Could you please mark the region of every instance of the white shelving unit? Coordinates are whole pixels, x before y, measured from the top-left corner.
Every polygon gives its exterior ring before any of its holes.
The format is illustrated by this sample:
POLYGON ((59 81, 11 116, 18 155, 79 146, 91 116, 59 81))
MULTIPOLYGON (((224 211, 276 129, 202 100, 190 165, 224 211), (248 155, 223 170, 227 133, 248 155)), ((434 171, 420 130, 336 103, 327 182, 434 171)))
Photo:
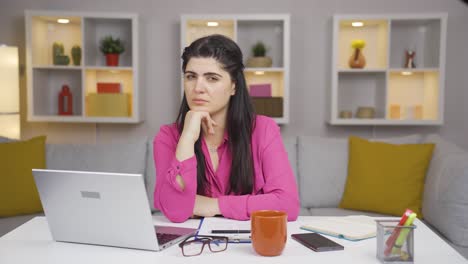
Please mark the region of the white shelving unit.
MULTIPOLYGON (((55 11, 25 10, 26 28, 26 52, 27 74, 28 121, 43 122, 76 122, 99 123, 137 123, 142 121, 142 112, 141 99, 143 95, 143 89, 139 85, 138 56, 138 15, 129 13, 100 13, 55 11), (107 109, 111 114, 91 114, 89 99, 89 95, 96 93, 96 86, 98 82, 116 82, 121 83, 123 97, 127 97, 122 105, 125 111, 118 110, 119 114, 113 114, 114 108, 107 109), (106 66, 105 57, 99 49, 101 39, 109 35, 121 39, 126 51, 119 56, 119 66, 113 67, 106 66), (58 97, 61 87, 65 84, 69 86, 72 94, 73 102, 73 115, 58 115, 58 97), (64 46, 64 54, 70 57, 70 65, 53 65, 52 47, 54 42, 61 42, 64 46), (72 62, 71 49, 75 45, 80 45, 82 53, 80 65, 74 66, 72 62), (62 24, 58 23, 58 19, 68 19, 69 23, 62 24)), ((108 103, 112 104, 112 99, 108 103)))
POLYGON ((331 102, 329 123, 333 125, 443 125, 444 119, 445 62, 447 14, 442 12, 435 14, 371 15, 335 15, 333 19, 333 38, 331 102), (366 60, 366 66, 361 69, 350 68, 348 61, 353 53, 351 42, 355 39, 363 39, 366 44, 362 51, 366 60), (375 111, 375 118, 356 118, 357 107, 373 107, 375 111), (415 50, 415 68, 405 68, 405 54, 406 50, 415 50), (349 118, 340 118, 340 111, 351 111, 353 116, 349 118), (362 22, 362 26, 358 27, 352 26, 352 22, 362 22))
MULTIPOLYGON (((198 38, 212 34, 222 34, 236 41, 243 53, 245 66, 247 60, 251 55, 251 47, 260 40, 267 46, 267 56, 271 57, 273 62, 272 67, 264 68, 246 68, 244 71, 248 86, 254 84, 271 84, 272 92, 272 97, 253 98, 258 110, 260 106, 275 114, 271 115, 278 124, 287 124, 289 121, 289 86, 290 52, 290 16, 287 14, 253 14, 205 15, 201 14, 197 15, 181 15, 181 51, 192 42, 198 38), (208 26, 208 22, 218 22, 218 26, 208 26)), ((183 79, 181 82, 181 93, 183 97, 183 79)))

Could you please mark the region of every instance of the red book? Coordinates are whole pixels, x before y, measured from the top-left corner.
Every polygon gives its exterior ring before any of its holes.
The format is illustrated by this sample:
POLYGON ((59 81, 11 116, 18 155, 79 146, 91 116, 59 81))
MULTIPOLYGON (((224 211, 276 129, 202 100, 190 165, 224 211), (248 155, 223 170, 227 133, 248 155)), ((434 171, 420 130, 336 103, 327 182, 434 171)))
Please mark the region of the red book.
POLYGON ((97 92, 100 93, 121 93, 121 84, 119 83, 97 83, 97 92))

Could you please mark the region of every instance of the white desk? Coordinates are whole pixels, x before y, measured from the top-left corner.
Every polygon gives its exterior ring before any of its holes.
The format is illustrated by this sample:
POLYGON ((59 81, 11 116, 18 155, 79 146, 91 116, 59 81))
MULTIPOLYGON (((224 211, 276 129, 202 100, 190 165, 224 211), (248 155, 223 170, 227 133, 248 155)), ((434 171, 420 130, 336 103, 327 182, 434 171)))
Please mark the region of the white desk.
MULTIPOLYGON (((295 263, 358 263, 362 264, 371 263, 380 263, 376 257, 376 238, 357 242, 352 242, 340 239, 331 238, 344 246, 345 250, 341 251, 316 253, 306 248, 290 238, 290 234, 307 232, 299 229, 302 224, 307 222, 310 216, 301 217, 296 221, 288 224, 288 238, 286 246, 281 256, 275 257, 262 257, 257 255, 250 244, 229 244, 228 249, 220 253, 211 253, 207 249, 198 257, 183 257, 179 247, 175 245, 160 252, 147 251, 59 242, 54 242, 51 237, 45 217, 37 217, 19 227, 11 232, 0 238, 0 264, 21 263, 35 264, 74 263, 84 264, 93 263, 108 263, 112 264, 125 263, 148 263, 155 264, 162 263, 166 264, 179 263, 214 263, 218 264, 235 263, 295 263)), ((417 220, 415 234, 415 263, 440 263, 447 264, 468 263, 468 261, 440 238, 431 230, 421 222, 417 220)), ((153 216, 155 224, 170 223, 162 217, 153 216)), ((191 220, 181 225, 188 227, 197 227, 198 220, 191 220)))

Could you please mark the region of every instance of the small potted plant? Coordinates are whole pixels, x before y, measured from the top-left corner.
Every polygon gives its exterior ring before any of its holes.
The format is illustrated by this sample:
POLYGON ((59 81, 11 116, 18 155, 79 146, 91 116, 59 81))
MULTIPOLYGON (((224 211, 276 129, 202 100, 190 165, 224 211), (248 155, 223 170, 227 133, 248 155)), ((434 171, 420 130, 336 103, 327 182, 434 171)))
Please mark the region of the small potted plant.
POLYGON ((263 42, 259 41, 252 47, 252 51, 253 57, 250 57, 247 61, 247 67, 271 67, 272 65, 272 60, 270 57, 266 56, 267 49, 263 42))
POLYGON ((107 66, 118 66, 119 62, 119 54, 123 53, 125 50, 124 46, 122 42, 119 38, 114 38, 111 36, 107 36, 101 40, 100 50, 105 54, 106 58, 106 62, 107 66))

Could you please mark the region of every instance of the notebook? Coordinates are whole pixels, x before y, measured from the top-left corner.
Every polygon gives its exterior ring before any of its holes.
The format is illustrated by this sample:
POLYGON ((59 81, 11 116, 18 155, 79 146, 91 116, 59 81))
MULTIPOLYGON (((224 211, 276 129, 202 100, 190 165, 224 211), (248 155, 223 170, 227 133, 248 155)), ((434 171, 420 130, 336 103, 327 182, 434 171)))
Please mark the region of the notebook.
POLYGON ((334 217, 322 217, 310 220, 309 220, 301 226, 301 229, 318 233, 348 240, 353 241, 357 241, 365 239, 372 238, 376 236, 376 224, 375 220, 371 217, 366 216, 362 215, 356 216, 334 217))
POLYGON ((236 234, 234 230, 250 230, 251 226, 250 221, 241 221, 219 217, 205 217, 200 224, 198 235, 207 235, 211 236, 216 235, 227 236, 229 243, 251 243, 250 233, 246 234, 236 234), (218 234, 213 234, 211 230, 232 230, 234 233, 218 234))

